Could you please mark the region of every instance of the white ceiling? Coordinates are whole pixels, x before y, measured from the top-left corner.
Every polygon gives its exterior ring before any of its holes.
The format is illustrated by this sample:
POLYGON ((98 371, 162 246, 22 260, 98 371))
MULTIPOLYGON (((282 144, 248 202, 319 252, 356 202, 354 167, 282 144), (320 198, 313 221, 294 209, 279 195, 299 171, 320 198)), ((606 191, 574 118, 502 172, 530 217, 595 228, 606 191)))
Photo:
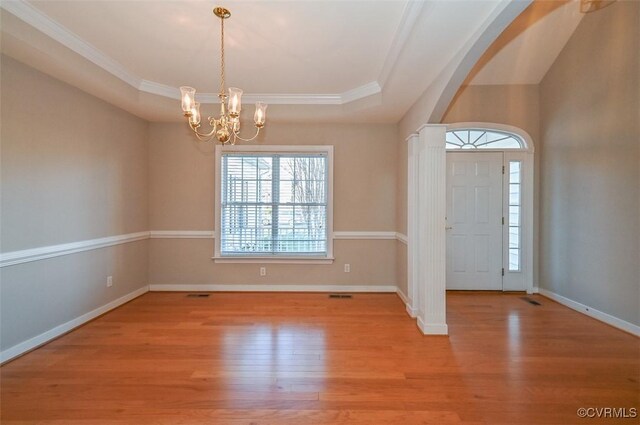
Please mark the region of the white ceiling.
MULTIPOLYGON (((197 88, 202 103, 214 103, 219 81, 219 21, 210 12, 215 5, 229 7, 233 16, 225 23, 227 84, 245 89, 245 101, 263 100, 270 104, 269 119, 293 121, 368 122, 397 122, 454 57, 477 33, 504 0, 447 0, 425 1, 390 0, 328 1, 140 1, 2 1, 2 52, 146 119, 153 121, 181 121, 178 86, 191 85, 197 88)), ((487 83, 487 77, 477 74, 479 84, 499 84, 497 77, 487 83)), ((550 25, 564 25, 565 20, 553 20, 550 25)), ((509 83, 510 74, 503 72, 504 83, 509 83)), ((522 42, 521 50, 532 45, 522 42)))
MULTIPOLYGON (((233 15, 225 22, 226 44, 226 64, 229 85, 238 86, 251 93, 340 93, 376 80, 408 2, 403 0, 394 2, 372 1, 311 2, 307 1, 285 2, 224 2, 233 15)), ((220 61, 220 21, 212 12, 212 2, 208 1, 81 1, 32 1, 32 5, 57 22, 121 64, 130 72, 148 80, 171 86, 190 85, 206 92, 217 92, 220 61)))

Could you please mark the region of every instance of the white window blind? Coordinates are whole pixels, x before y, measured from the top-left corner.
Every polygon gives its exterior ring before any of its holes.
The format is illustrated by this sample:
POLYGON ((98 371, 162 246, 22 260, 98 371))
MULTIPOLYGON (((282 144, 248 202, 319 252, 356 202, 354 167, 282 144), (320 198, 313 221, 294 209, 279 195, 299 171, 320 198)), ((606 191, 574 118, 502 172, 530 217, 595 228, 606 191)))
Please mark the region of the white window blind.
POLYGON ((221 187, 220 255, 225 256, 326 256, 328 241, 327 218, 328 185, 327 181, 328 167, 327 155, 323 153, 253 153, 230 152, 222 154, 221 187))
POLYGON ((508 231, 509 231, 508 244, 509 271, 521 271, 521 236, 522 222, 521 218, 522 196, 521 177, 522 165, 521 161, 509 161, 509 208, 508 231))

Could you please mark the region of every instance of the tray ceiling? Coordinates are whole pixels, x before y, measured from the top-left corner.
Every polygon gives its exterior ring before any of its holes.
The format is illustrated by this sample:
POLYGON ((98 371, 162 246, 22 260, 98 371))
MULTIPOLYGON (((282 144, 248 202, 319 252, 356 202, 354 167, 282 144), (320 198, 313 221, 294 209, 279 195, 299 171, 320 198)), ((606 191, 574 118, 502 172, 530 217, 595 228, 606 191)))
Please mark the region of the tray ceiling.
POLYGON ((489 23, 493 12, 507 3, 501 0, 411 1, 402 0, 316 1, 245 1, 223 2, 201 1, 38 1, 11 0, 2 2, 2 52, 10 56, 146 119, 154 121, 180 121, 178 85, 197 87, 201 103, 215 103, 219 77, 219 22, 210 12, 216 4, 228 7, 233 15, 226 25, 227 83, 245 89, 245 101, 263 100, 274 106, 269 109, 271 119, 298 121, 373 122, 397 122, 448 65, 489 23))

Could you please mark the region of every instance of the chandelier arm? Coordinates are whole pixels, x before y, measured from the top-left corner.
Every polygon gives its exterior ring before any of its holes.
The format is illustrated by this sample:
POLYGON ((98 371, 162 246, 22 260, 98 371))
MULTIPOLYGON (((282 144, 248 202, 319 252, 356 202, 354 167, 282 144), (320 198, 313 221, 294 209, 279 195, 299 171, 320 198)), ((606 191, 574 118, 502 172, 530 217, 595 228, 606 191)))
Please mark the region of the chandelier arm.
POLYGON ((213 125, 212 126, 210 122, 210 126, 213 128, 212 129, 209 133, 200 133, 198 130, 199 125, 197 126, 192 125, 194 124, 189 123, 190 126, 197 138, 201 141, 207 141, 211 139, 215 133, 217 129, 218 126, 215 120, 213 125))
POLYGON ((198 140, 202 142, 208 142, 212 140, 213 139, 213 135, 208 137, 202 136, 196 132, 195 135, 198 140))
POLYGON ((260 128, 258 127, 256 132, 254 136, 250 138, 246 139, 239 136, 239 132, 234 132, 234 138, 246 142, 252 141, 252 140, 256 139, 260 132, 260 128))

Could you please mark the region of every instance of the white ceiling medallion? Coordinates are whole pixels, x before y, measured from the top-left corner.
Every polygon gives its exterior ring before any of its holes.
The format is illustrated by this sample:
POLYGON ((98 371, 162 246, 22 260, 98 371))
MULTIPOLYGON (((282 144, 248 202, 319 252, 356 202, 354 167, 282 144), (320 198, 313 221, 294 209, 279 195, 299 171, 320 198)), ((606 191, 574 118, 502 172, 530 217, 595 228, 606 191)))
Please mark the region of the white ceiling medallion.
MULTIPOLYGON (((42 12, 25 0, 0 1, 0 7, 23 21, 139 91, 178 100, 182 97, 178 88, 145 79, 132 73, 121 64, 42 12)), ((277 105, 344 105, 382 92, 385 84, 392 72, 395 64, 424 6, 424 1, 408 1, 377 80, 359 86, 341 93, 309 93, 305 94, 255 93, 244 94, 244 100, 251 102, 261 101, 277 105)), ((217 104, 219 100, 217 93, 199 93, 198 98, 202 104, 217 104)))

